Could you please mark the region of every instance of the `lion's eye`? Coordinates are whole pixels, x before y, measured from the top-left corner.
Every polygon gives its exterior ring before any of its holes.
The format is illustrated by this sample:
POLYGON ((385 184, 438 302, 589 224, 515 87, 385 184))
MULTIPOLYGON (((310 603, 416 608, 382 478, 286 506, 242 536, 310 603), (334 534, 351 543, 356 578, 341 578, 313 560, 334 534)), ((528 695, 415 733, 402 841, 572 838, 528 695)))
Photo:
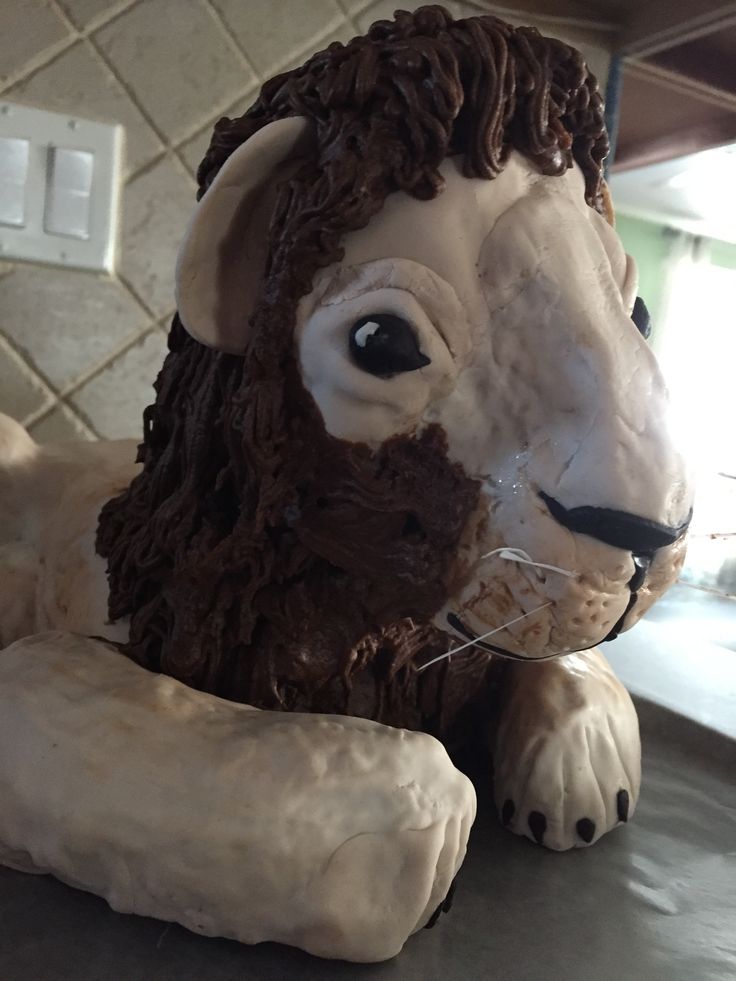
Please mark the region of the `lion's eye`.
POLYGON ((392 314, 372 314, 359 319, 351 328, 349 345, 352 358, 358 367, 376 376, 388 378, 398 373, 413 371, 428 365, 432 362, 420 350, 411 326, 406 320, 392 314))
POLYGON ((632 311, 631 318, 637 328, 645 339, 649 338, 651 331, 651 319, 647 308, 642 298, 637 296, 632 311))

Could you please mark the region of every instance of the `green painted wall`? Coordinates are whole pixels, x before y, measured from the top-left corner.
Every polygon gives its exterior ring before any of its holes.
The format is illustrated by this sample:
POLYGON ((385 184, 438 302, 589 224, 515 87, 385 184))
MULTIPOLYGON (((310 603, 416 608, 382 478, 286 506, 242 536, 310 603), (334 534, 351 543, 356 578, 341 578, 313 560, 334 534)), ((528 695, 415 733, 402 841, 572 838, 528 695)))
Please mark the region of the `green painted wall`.
MULTIPOLYGON (((652 345, 656 351, 662 336, 664 305, 668 262, 676 235, 666 226, 642 219, 626 215, 617 215, 616 228, 626 251, 634 257, 638 266, 640 279, 639 292, 647 305, 652 318, 652 345)), ((736 270, 736 245, 713 239, 704 241, 706 255, 712 264, 736 270)))
POLYGON ((711 240, 710 245, 710 260, 713 265, 721 266, 732 269, 736 269, 736 245, 718 240, 711 240))
POLYGON ((627 253, 633 256, 638 267, 640 281, 639 286, 639 293, 648 307, 655 329, 663 308, 664 292, 666 273, 666 263, 670 253, 672 239, 666 227, 641 219, 624 215, 616 215, 616 229, 627 253))

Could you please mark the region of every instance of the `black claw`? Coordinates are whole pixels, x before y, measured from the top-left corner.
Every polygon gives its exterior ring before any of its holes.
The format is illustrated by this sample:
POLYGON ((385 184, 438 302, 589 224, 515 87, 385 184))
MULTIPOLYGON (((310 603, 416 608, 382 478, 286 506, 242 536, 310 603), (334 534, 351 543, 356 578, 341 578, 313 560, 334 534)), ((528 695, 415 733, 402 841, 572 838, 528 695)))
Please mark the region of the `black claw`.
POLYGON ((594 821, 588 818, 581 818, 576 825, 576 829, 581 839, 586 843, 590 843, 594 837, 596 828, 594 821))
POLYGON ((430 929, 434 927, 442 913, 447 913, 451 909, 456 887, 456 880, 453 880, 446 896, 442 902, 438 906, 426 924, 424 929, 430 929))
POLYGON ((514 816, 515 810, 515 804, 511 799, 507 799, 504 803, 502 808, 501 815, 502 823, 504 826, 508 826, 514 816))
POLYGON ((629 813, 630 800, 628 790, 622 789, 617 794, 616 799, 617 813, 619 821, 623 822, 627 822, 629 813))
POLYGON ((542 844, 547 825, 546 817, 540 812, 534 811, 529 814, 528 821, 528 825, 536 842, 542 844))

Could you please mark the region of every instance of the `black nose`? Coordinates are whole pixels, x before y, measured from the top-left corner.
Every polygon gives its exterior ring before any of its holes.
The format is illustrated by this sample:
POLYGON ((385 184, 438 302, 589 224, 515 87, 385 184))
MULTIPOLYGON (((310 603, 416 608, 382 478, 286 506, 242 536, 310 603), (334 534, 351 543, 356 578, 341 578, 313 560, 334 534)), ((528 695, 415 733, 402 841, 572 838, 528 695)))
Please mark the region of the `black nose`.
POLYGON ((636 556, 651 557, 659 549, 674 543, 685 533, 692 517, 692 511, 681 525, 672 527, 622 511, 590 506, 584 506, 568 509, 543 491, 539 491, 540 495, 552 516, 562 525, 572 531, 587 535, 612 546, 631 552, 636 556))

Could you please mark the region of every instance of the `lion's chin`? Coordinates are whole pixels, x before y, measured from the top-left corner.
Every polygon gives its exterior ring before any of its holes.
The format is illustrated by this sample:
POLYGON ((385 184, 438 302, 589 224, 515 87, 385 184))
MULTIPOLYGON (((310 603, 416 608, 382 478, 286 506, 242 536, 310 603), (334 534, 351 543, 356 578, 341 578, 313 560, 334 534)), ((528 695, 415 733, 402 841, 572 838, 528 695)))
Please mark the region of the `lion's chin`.
POLYGON ((496 634, 495 629, 479 634, 474 633, 458 615, 448 612, 446 619, 446 625, 461 642, 460 648, 471 645, 475 648, 507 659, 521 661, 530 661, 549 660, 561 656, 562 651, 533 657, 523 652, 515 653, 492 642, 496 634))
POLYGON ((490 553, 501 550, 498 543, 487 538, 468 543, 448 585, 449 598, 432 622, 436 627, 490 652, 517 659, 540 660, 587 650, 633 627, 664 592, 676 581, 685 556, 685 538, 657 551, 645 568, 645 575, 639 575, 631 554, 580 535, 573 558, 561 549, 535 549, 540 554, 556 557, 558 562, 548 565, 496 560, 498 571, 487 560, 490 553))
POLYGON ((622 629, 630 607, 632 594, 625 586, 598 593, 591 590, 581 590, 578 583, 567 583, 563 588, 531 589, 521 598, 510 597, 506 589, 487 582, 472 590, 466 589, 461 596, 450 599, 434 621, 435 625, 461 639, 489 652, 517 660, 542 660, 590 649, 622 629))

